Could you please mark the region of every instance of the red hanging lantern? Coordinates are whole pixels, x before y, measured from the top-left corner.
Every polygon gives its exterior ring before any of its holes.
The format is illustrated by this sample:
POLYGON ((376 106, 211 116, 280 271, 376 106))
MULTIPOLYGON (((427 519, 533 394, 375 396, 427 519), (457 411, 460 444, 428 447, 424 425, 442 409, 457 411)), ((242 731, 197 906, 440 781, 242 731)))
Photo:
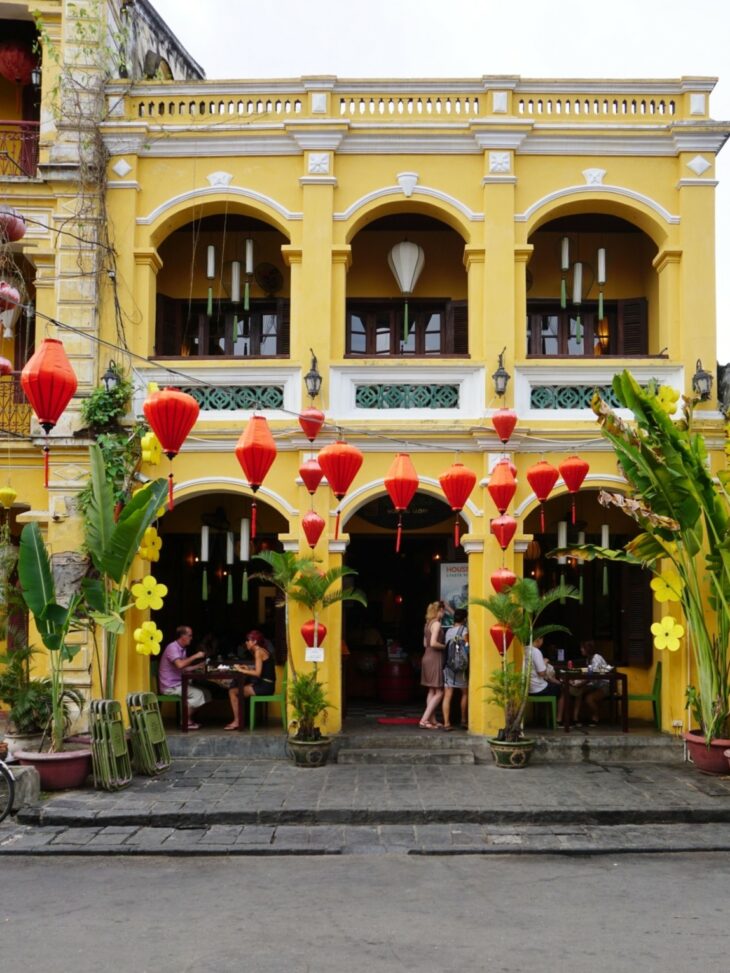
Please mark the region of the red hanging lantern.
POLYGON ((298 472, 310 495, 314 495, 318 486, 322 479, 323 473, 317 459, 310 459, 301 464, 298 472))
POLYGON ((394 459, 384 480, 384 484, 398 514, 398 520, 396 540, 396 552, 400 552, 400 547, 402 532, 402 512, 407 509, 418 487, 419 479, 408 453, 398 453, 394 459))
POLYGON ((589 470, 589 466, 588 462, 575 455, 572 455, 559 464, 558 469, 569 491, 572 495, 572 523, 576 524, 576 514, 575 495, 579 490, 589 470))
POLYGON ((553 488, 559 476, 558 470, 550 464, 542 460, 527 470, 526 475, 528 481, 540 503, 540 514, 541 532, 545 530, 543 505, 553 488))
POLYGON ((509 569, 502 567, 491 573, 490 580, 493 588, 496 593, 501 593, 507 588, 511 587, 517 580, 517 576, 509 569))
POLYGON ((512 630, 504 623, 496 623, 490 627, 490 634, 500 655, 503 656, 510 646, 514 637, 512 630))
MULTIPOLYGON (((239 439, 234 451, 250 487, 253 493, 257 492, 275 459, 277 451, 276 445, 265 417, 253 415, 249 421, 239 439)), ((256 538, 256 503, 254 498, 251 509, 251 538, 256 538)))
POLYGON ((0 76, 17 85, 22 86, 30 84, 33 70, 37 65, 37 60, 28 44, 15 40, 0 42, 0 76))
POLYGON ((459 528, 459 514, 465 505, 476 483, 477 478, 475 473, 467 468, 461 463, 454 463, 439 478, 440 485, 453 511, 457 514, 454 524, 454 542, 457 547, 460 543, 459 528))
MULTIPOLYGON (((40 424, 47 435, 55 425, 77 389, 77 379, 61 341, 57 339, 46 338, 21 371, 21 386, 40 424)), ((47 440, 44 446, 44 473, 45 487, 48 485, 49 446, 47 440)))
POLYGON ((0 206, 0 242, 6 242, 11 243, 16 242, 23 238, 26 232, 26 224, 24 218, 14 210, 5 206, 0 206))
POLYGON ((499 438, 504 445, 508 442, 517 422, 517 415, 513 410, 504 408, 498 410, 492 415, 491 420, 493 426, 499 438))
POLYGON ((299 415, 298 420, 301 428, 310 442, 314 442, 325 420, 325 416, 323 412, 315 408, 311 407, 306 409, 299 415))
POLYGON ((314 511, 311 510, 302 517, 302 527, 308 543, 311 549, 315 548, 325 526, 325 522, 323 518, 314 511))
MULTIPOLYGON (((318 462, 336 498, 342 500, 363 463, 363 454, 358 448, 343 441, 338 441, 325 447, 318 453, 318 462)), ((336 516, 335 541, 338 537, 340 516, 339 509, 336 516)))
POLYGON ((495 465, 489 480, 487 488, 500 514, 504 514, 515 494, 517 486, 515 479, 507 463, 501 462, 495 465))
POLYGON ((8 310, 17 307, 20 302, 20 294, 17 288, 5 281, 0 281, 0 311, 8 310))
POLYGON ((517 529, 517 522, 515 518, 509 515, 504 514, 492 520, 490 525, 491 531, 497 539, 503 552, 508 547, 517 529))
MULTIPOLYGON (((167 455, 170 461, 178 454, 184 441, 195 424, 199 414, 199 404, 193 396, 173 388, 167 388, 153 392, 143 405, 145 417, 160 443, 162 451, 167 455)), ((170 511, 174 508, 173 489, 174 484, 172 470, 168 475, 168 502, 170 511)))
POLYGON ((6 358, 0 356, 0 376, 6 376, 11 375, 13 370, 11 362, 6 358))
POLYGON ((310 619, 301 626, 300 631, 307 647, 311 648, 322 644, 327 634, 327 628, 322 624, 317 622, 313 619, 310 619))

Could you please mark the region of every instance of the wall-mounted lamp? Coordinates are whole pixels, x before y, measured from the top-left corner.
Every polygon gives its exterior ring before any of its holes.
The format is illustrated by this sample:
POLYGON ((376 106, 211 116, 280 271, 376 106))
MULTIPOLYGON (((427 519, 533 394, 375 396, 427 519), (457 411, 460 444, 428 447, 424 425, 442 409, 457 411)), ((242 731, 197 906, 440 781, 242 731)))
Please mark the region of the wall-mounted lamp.
POLYGON ((120 377, 118 367, 115 362, 111 360, 105 373, 103 374, 102 379, 106 392, 108 393, 114 390, 119 385, 120 377))
POLYGON ((505 393, 511 376, 505 369, 503 360, 506 347, 498 355, 498 367, 492 376, 494 382, 496 395, 502 397, 505 393))
POLYGON ((317 366, 317 358, 312 349, 310 347, 310 352, 312 356, 310 370, 304 375, 304 382, 309 396, 312 399, 316 398, 321 389, 322 381, 322 377, 319 372, 317 366))
POLYGON ((33 86, 37 89, 41 87, 41 83, 42 77, 41 69, 38 63, 31 71, 31 82, 33 86))
POLYGON ((708 401, 711 395, 713 380, 712 374, 703 368, 700 358, 696 364, 696 370, 692 378, 692 388, 695 394, 699 397, 700 401, 708 401))

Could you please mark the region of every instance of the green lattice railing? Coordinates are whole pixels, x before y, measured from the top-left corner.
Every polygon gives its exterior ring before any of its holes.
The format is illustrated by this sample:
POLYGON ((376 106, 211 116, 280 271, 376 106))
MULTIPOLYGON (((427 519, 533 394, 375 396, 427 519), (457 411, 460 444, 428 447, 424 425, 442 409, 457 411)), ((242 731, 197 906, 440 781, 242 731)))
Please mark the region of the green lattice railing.
POLYGON ((284 398, 284 386, 251 386, 178 386, 179 390, 187 393, 194 397, 199 404, 202 411, 235 411, 239 410, 250 411, 256 409, 278 409, 283 406, 284 398))
POLYGON ((603 399, 612 407, 616 408, 620 406, 611 386, 579 385, 552 385, 548 386, 536 386, 531 389, 530 404, 532 409, 556 410, 577 409, 590 409, 593 395, 597 390, 603 399))
POLYGON ((459 407, 459 385, 393 384, 356 385, 355 400, 357 409, 453 409, 459 407))

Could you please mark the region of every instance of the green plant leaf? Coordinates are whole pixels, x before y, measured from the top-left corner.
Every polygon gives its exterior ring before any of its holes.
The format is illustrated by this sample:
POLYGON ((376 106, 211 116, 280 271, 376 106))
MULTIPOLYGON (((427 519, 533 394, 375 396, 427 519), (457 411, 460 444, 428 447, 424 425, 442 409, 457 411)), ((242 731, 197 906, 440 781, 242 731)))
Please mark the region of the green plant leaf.
POLYGON ((103 571, 103 566, 109 551, 114 527, 114 503, 112 489, 107 479, 103 456, 100 448, 94 444, 89 449, 91 476, 91 492, 86 514, 86 541, 90 556, 97 570, 103 571))
POLYGON ((107 631, 119 635, 123 633, 125 629, 125 623, 123 618, 117 613, 108 613, 101 611, 90 611, 89 614, 91 618, 107 631))
POLYGON ((38 523, 34 522, 24 526, 21 533, 18 562, 18 573, 24 600, 39 624, 39 630, 48 628, 43 621, 43 614, 46 606, 56 602, 55 586, 47 550, 42 537, 38 523))
POLYGON ((121 512, 119 519, 114 527, 108 549, 105 554, 100 570, 110 576, 119 585, 127 573, 143 538, 144 532, 156 518, 158 510, 163 504, 167 491, 167 482, 161 478, 148 483, 137 492, 121 512))
POLYGON ((103 613, 106 609, 106 592, 104 584, 102 580, 98 578, 83 578, 81 585, 81 589, 87 605, 90 610, 90 614, 94 611, 103 613))

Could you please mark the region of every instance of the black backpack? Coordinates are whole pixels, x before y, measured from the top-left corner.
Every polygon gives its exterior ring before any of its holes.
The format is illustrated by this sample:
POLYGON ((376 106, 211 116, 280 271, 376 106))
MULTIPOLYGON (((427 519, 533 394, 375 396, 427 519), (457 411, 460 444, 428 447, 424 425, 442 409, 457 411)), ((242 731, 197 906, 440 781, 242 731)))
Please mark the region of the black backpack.
POLYGON ((466 672, 468 668, 468 646, 465 636, 465 626, 461 626, 448 642, 446 647, 445 666, 454 674, 466 672))

